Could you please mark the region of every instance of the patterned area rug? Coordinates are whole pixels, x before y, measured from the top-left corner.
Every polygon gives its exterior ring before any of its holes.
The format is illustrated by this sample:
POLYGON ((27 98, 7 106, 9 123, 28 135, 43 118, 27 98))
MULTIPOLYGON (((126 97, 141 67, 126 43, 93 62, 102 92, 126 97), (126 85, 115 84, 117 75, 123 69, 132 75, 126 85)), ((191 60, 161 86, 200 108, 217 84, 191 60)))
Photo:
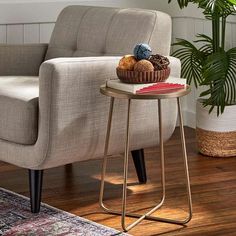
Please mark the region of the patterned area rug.
POLYGON ((0 235, 8 236, 17 235, 24 236, 28 235, 33 236, 55 236, 53 235, 62 236, 105 236, 126 235, 128 234, 121 233, 113 229, 93 222, 77 216, 55 208, 45 204, 42 204, 41 208, 41 212, 38 214, 33 214, 29 211, 30 207, 29 199, 21 195, 8 191, 4 189, 0 188, 0 235))

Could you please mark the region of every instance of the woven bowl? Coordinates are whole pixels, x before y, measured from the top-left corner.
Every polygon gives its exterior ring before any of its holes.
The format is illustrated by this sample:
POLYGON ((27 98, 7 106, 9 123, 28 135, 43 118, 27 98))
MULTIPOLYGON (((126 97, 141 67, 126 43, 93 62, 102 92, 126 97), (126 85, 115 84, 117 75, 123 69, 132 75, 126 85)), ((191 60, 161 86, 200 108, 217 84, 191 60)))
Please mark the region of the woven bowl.
POLYGON ((136 84, 154 83, 159 82, 164 82, 169 77, 170 73, 170 69, 168 66, 167 69, 160 70, 151 72, 144 72, 130 71, 124 70, 117 68, 116 73, 117 71, 117 75, 120 80, 125 83, 136 84))

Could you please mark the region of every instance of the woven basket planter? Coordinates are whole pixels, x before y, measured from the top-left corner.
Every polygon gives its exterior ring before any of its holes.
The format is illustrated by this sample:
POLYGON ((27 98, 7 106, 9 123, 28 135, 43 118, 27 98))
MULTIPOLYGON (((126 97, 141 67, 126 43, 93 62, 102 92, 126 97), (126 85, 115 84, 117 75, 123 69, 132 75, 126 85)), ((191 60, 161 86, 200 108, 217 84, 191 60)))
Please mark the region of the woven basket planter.
POLYGON ((125 83, 136 84, 163 82, 166 81, 170 74, 170 69, 169 67, 166 69, 150 72, 144 72, 130 71, 124 70, 117 68, 117 75, 120 80, 125 83))
POLYGON ((229 157, 236 156, 236 105, 226 107, 224 113, 218 117, 215 109, 210 115, 208 107, 203 107, 201 98, 197 102, 197 109, 196 113, 197 115, 196 119, 197 123, 196 131, 198 148, 200 152, 205 155, 215 157, 229 157))

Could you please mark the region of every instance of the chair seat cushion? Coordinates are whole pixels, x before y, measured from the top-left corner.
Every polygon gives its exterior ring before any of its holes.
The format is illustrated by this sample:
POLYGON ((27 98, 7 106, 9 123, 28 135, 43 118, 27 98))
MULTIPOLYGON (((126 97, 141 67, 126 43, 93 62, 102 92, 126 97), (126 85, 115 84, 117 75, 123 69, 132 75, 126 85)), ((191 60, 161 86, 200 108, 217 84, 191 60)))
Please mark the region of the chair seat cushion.
POLYGON ((39 85, 39 78, 31 76, 0 76, 0 139, 8 141, 26 145, 31 145, 35 143, 37 139, 38 127, 38 107, 39 85))

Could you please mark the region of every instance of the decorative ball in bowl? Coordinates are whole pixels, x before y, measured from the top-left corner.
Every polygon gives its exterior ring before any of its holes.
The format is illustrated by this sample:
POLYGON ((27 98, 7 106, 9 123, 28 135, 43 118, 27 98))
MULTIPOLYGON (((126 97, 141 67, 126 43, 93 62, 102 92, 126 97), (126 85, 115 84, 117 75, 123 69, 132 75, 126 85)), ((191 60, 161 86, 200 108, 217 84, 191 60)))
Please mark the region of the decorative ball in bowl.
POLYGON ((118 77, 122 82, 126 83, 135 84, 140 84, 151 83, 162 82, 166 81, 170 74, 170 69, 168 66, 167 68, 162 70, 148 71, 130 71, 122 69, 121 70, 118 66, 116 71, 118 77))
POLYGON ((142 43, 138 44, 137 44, 134 49, 133 51, 134 55, 134 56, 137 60, 148 59, 151 55, 152 51, 151 47, 148 44, 142 43))
POLYGON ((118 78, 124 83, 137 84, 151 83, 162 82, 166 81, 170 74, 170 68, 168 67, 170 63, 167 57, 158 54, 154 55, 151 55, 151 50, 149 46, 145 44, 137 44, 134 50, 134 55, 126 55, 122 57, 116 70, 118 78))

